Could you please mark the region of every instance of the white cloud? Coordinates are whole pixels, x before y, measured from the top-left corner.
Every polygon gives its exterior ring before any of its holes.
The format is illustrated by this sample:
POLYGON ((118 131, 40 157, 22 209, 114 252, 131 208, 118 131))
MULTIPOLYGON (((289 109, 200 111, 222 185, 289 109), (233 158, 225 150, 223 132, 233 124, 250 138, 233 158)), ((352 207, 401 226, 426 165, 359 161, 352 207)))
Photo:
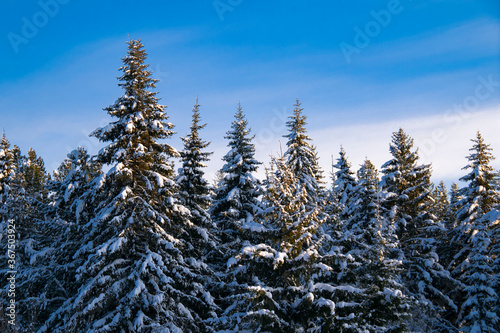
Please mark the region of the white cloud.
MULTIPOLYGON (((443 179, 448 181, 457 180, 466 173, 461 168, 467 164, 466 157, 469 153, 468 149, 472 146, 470 139, 474 138, 479 129, 487 143, 491 144, 494 155, 500 156, 500 132, 497 127, 500 122, 500 106, 468 114, 467 118, 453 118, 453 121, 444 114, 418 118, 409 118, 405 120, 378 122, 339 127, 332 127, 310 132, 321 158, 320 163, 324 170, 331 170, 331 154, 336 161, 341 144, 345 148, 354 170, 358 169, 365 157, 369 158, 378 168, 391 158, 389 147, 392 133, 402 127, 414 140, 415 146, 419 148, 420 159, 422 163, 432 163, 434 182, 443 179)), ((499 160, 495 160, 493 164, 496 169, 500 168, 499 160)))

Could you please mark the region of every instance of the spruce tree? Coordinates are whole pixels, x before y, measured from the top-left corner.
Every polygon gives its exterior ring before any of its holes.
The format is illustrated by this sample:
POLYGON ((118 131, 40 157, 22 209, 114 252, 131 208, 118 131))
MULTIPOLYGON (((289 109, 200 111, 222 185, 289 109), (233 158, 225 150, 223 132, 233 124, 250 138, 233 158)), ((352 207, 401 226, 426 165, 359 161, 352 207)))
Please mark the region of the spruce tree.
POLYGON ((189 136, 181 138, 184 144, 184 148, 180 153, 182 165, 176 178, 176 182, 178 187, 178 192, 177 196, 181 204, 189 210, 190 214, 190 222, 194 224, 192 229, 195 233, 190 236, 194 247, 192 250, 198 252, 199 255, 205 255, 212 248, 216 246, 213 235, 206 231, 214 228, 208 209, 211 204, 211 197, 212 189, 208 182, 204 177, 203 167, 206 168, 205 162, 209 161, 209 156, 213 153, 204 151, 210 144, 202 140, 198 131, 204 128, 207 124, 199 125, 200 118, 198 98, 193 108, 192 122, 189 136))
MULTIPOLYGON (((37 329, 46 317, 44 306, 53 302, 55 295, 48 290, 60 289, 58 285, 46 285, 41 276, 48 271, 49 267, 37 267, 36 262, 44 254, 43 250, 53 239, 55 235, 51 225, 45 223, 45 213, 47 209, 47 191, 46 187, 49 177, 45 170, 43 159, 37 155, 34 149, 30 148, 27 156, 22 156, 18 147, 14 146, 8 153, 10 170, 7 187, 8 191, 4 192, 3 203, 0 209, 4 225, 11 219, 14 223, 17 237, 15 245, 16 257, 16 273, 17 322, 20 329, 26 331, 32 331, 37 329)), ((0 238, 2 246, 8 247, 3 242, 7 240, 0 238)), ((2 275, 6 273, 2 268, 2 275)))
POLYGON ((459 319, 460 330, 466 332, 498 332, 497 328, 500 322, 498 311, 498 293, 494 290, 495 280, 499 273, 495 269, 495 245, 498 241, 497 227, 486 215, 497 207, 500 199, 496 179, 497 175, 490 164, 494 158, 489 145, 485 143, 482 135, 478 132, 475 138, 471 140, 474 144, 470 150, 471 154, 466 158, 470 161, 463 169, 470 169, 470 173, 459 179, 469 184, 460 190, 459 194, 462 198, 456 205, 456 226, 453 230, 452 239, 456 249, 451 266, 453 269, 452 273, 460 279, 465 286, 459 319))
POLYGON ((65 159, 54 173, 53 179, 48 183, 48 190, 54 194, 50 198, 50 207, 54 210, 50 214, 52 218, 60 218, 68 222, 76 222, 78 205, 80 196, 84 194, 89 187, 91 182, 102 173, 100 164, 94 161, 83 147, 80 147, 70 152, 65 159))
POLYGON ((476 138, 471 140, 474 144, 470 150, 472 153, 468 156, 469 164, 462 169, 466 170, 470 168, 470 172, 459 180, 468 183, 467 187, 461 189, 459 194, 462 198, 457 204, 457 209, 456 213, 457 225, 460 234, 467 237, 476 220, 480 219, 484 214, 496 207, 499 203, 499 198, 498 185, 496 181, 497 174, 494 170, 490 163, 494 158, 492 154, 490 145, 486 144, 481 134, 477 132, 476 138))
POLYGON ((500 319, 498 311, 499 303, 499 296, 495 289, 495 280, 498 276, 494 266, 495 259, 492 255, 492 244, 491 231, 485 220, 480 223, 474 224, 468 243, 470 249, 464 263, 460 266, 462 273, 459 278, 466 286, 463 291, 465 293, 464 301, 461 305, 461 310, 459 316, 459 326, 460 332, 478 332, 499 333, 500 319))
POLYGON ((351 206, 353 198, 352 199, 352 194, 356 185, 356 181, 354 175, 354 173, 351 169, 351 165, 347 158, 346 153, 343 147, 341 147, 339 155, 337 162, 333 167, 337 169, 335 180, 333 188, 334 195, 336 195, 337 199, 336 201, 339 203, 339 216, 341 224, 346 221, 350 217, 349 206, 351 206))
POLYGON ((293 115, 289 117, 290 120, 286 123, 289 133, 283 136, 289 140, 286 142, 287 149, 284 155, 285 162, 292 171, 298 180, 299 184, 298 189, 300 191, 304 188, 307 194, 309 203, 307 204, 314 206, 315 203, 320 203, 323 201, 322 172, 319 166, 316 148, 310 143, 311 139, 306 133, 307 117, 302 114, 303 109, 299 100, 297 99, 294 107, 293 115))
POLYGON ((263 192, 260 181, 253 176, 260 163, 254 158, 255 148, 247 121, 239 104, 229 131, 226 134, 225 138, 229 140, 229 151, 222 159, 226 162, 220 170, 223 176, 216 189, 212 207, 210 209, 211 218, 216 226, 216 234, 220 240, 220 245, 218 249, 218 253, 211 257, 211 265, 218 274, 221 283, 215 289, 224 311, 219 321, 212 324, 217 327, 234 327, 239 320, 237 316, 231 315, 232 311, 240 310, 240 302, 245 303, 247 288, 233 271, 229 270, 231 260, 240 252, 242 248, 249 245, 260 237, 251 230, 256 227, 261 228, 257 218, 263 211, 263 206, 260 197, 263 192))
POLYGON ((2 210, 7 199, 11 187, 11 183, 14 177, 16 168, 15 167, 14 155, 10 147, 10 143, 7 139, 4 131, 2 134, 2 139, 0 143, 0 204, 2 208, 0 208, 0 221, 4 220, 3 219, 2 214, 2 210))
POLYGON ((331 286, 334 293, 332 298, 336 305, 334 319, 330 330, 337 332, 374 332, 389 331, 393 332, 404 331, 405 327, 404 321, 410 316, 410 302, 399 277, 402 271, 402 264, 403 254, 398 245, 397 238, 389 232, 380 203, 377 171, 371 162, 366 160, 358 171, 358 181, 351 190, 351 198, 346 209, 350 216, 345 222, 344 228, 340 234, 341 238, 336 241, 337 253, 333 250, 320 257, 320 262, 329 269, 323 269, 316 279, 331 286))
POLYGON ((25 306, 29 316, 22 318, 23 329, 37 331, 55 310, 56 310, 77 291, 77 284, 75 278, 77 268, 82 260, 76 260, 72 257, 82 245, 83 235, 76 221, 79 198, 88 188, 90 183, 100 172, 100 166, 92 163, 85 149, 80 147, 68 154, 68 158, 62 163, 54 177, 46 186, 46 191, 50 194, 47 198, 48 204, 43 206, 43 213, 44 219, 37 222, 31 229, 36 240, 30 250, 29 257, 29 265, 20 271, 19 278, 22 282, 23 292, 28 301, 25 306))
POLYGON ((247 330, 254 331, 291 332, 328 330, 334 311, 334 303, 330 300, 314 296, 314 287, 322 288, 315 285, 312 279, 315 261, 318 257, 319 242, 315 241, 313 237, 322 223, 318 218, 321 211, 318 206, 312 211, 307 204, 308 198, 305 188, 299 189, 300 184, 294 173, 280 156, 272 159, 273 173, 268 176, 265 198, 267 205, 265 217, 258 229, 254 225, 254 230, 259 232, 261 243, 247 243, 240 253, 229 261, 229 271, 244 288, 240 297, 233 297, 234 301, 224 314, 232 324, 228 328, 237 331, 247 330))
POLYGON ((442 180, 438 185, 439 186, 434 186, 433 190, 431 193, 434 202, 431 207, 430 212, 434 217, 434 220, 443 224, 448 228, 452 226, 453 216, 450 207, 450 203, 448 193, 446 186, 442 180))
POLYGON ((171 158, 179 155, 169 144, 158 142, 172 136, 173 125, 167 121, 167 116, 154 91, 156 80, 152 79, 145 63, 146 53, 140 40, 130 40, 128 44, 128 53, 121 68, 120 86, 125 92, 115 103, 105 109, 114 120, 106 127, 97 129, 92 135, 109 144, 100 151, 97 157, 97 162, 111 165, 110 170, 93 181, 92 186, 85 194, 87 204, 95 205, 95 215, 89 215, 82 230, 85 235, 83 244, 74 257, 83 261, 77 271, 78 292, 53 313, 41 331, 62 332, 74 331, 149 332, 164 330, 190 332, 201 332, 206 330, 203 320, 214 315, 213 299, 203 286, 204 264, 197 258, 184 256, 183 247, 190 247, 180 238, 190 226, 187 216, 187 209, 176 201, 171 158))
POLYGON ((404 264, 403 281, 411 296, 415 296, 416 304, 411 325, 430 331, 449 331, 453 329, 447 318, 458 308, 447 292, 456 287, 458 283, 451 277, 449 272, 439 263, 439 258, 436 252, 437 248, 437 239, 444 233, 444 228, 434 221, 431 213, 433 201, 431 194, 431 165, 421 165, 417 163, 419 158, 418 151, 413 149, 413 139, 406 134, 402 128, 393 133, 390 149, 393 158, 382 166, 383 177, 381 182, 384 193, 384 206, 387 211, 393 231, 399 240, 399 244, 404 253, 404 264), (423 322, 427 323, 426 328, 421 327, 423 322))
POLYGON ((459 208, 459 203, 463 198, 460 192, 460 189, 457 182, 453 182, 451 186, 450 195, 450 209, 452 216, 452 227, 455 228, 456 226, 456 214, 459 208))
POLYGON ((212 219, 216 224, 219 231, 221 240, 224 246, 239 250, 239 244, 241 241, 240 233, 244 224, 253 225, 256 215, 261 214, 263 206, 259 198, 263 192, 260 181, 253 176, 260 163, 254 158, 255 152, 255 145, 251 142, 254 137, 249 135, 251 130, 248 126, 248 122, 245 118, 240 103, 235 114, 235 119, 231 125, 231 130, 227 132, 225 138, 229 140, 228 146, 230 147, 229 152, 222 159, 226 162, 220 171, 225 175, 216 190, 213 204, 210 210, 212 219))

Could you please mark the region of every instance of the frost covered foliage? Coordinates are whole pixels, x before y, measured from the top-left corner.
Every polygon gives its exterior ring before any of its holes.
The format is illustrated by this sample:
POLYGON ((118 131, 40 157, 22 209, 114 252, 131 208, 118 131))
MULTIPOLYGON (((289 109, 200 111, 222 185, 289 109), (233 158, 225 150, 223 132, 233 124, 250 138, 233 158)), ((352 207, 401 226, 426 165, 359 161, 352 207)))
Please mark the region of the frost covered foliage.
POLYGON ((49 214, 55 218, 59 218, 70 222, 74 222, 80 202, 79 198, 89 188, 89 184, 101 173, 101 165, 90 158, 85 148, 80 147, 70 152, 67 157, 54 173, 53 180, 49 182, 48 187, 50 192, 49 203, 52 208, 49 214))
MULTIPOLYGON (((6 251, 2 251, 0 258, 7 264, 7 226, 8 220, 12 219, 15 226, 17 241, 14 245, 16 269, 18 271, 16 285, 17 314, 18 324, 21 329, 29 331, 37 327, 46 317, 46 308, 53 308, 53 303, 58 303, 61 289, 59 285, 46 285, 48 275, 54 273, 47 263, 44 249, 58 234, 52 226, 44 222, 44 213, 46 209, 47 192, 45 186, 49 177, 45 171, 43 159, 37 155, 33 149, 29 149, 28 156, 22 156, 19 148, 15 146, 11 151, 4 136, 2 148, 7 163, 3 163, 4 172, 0 171, 0 173, 9 175, 3 178, 4 182, 3 202, 0 208, 2 219, 0 227, 0 246, 6 251), (36 258, 46 261, 44 265, 36 266, 35 262, 36 258)), ((5 264, 0 271, 2 281, 1 300, 7 302, 8 289, 6 284, 9 267, 5 264)))
POLYGON ((498 184, 496 180, 497 172, 494 172, 493 167, 489 164, 493 159, 490 145, 486 144, 481 134, 478 132, 476 138, 471 140, 475 145, 469 150, 473 152, 467 157, 470 162, 462 169, 471 171, 459 180, 468 183, 467 187, 462 188, 459 193, 462 199, 455 204, 458 236, 470 234, 476 220, 481 218, 484 214, 488 212, 499 204, 499 199, 498 184))
POLYGON ((434 201, 431 195, 432 184, 430 180, 431 174, 430 165, 421 165, 417 164, 419 157, 417 151, 413 149, 413 139, 402 130, 393 133, 390 149, 393 158, 382 166, 383 177, 381 182, 384 195, 383 204, 385 209, 389 212, 390 228, 397 236, 404 254, 404 265, 403 280, 410 294, 415 297, 417 306, 415 313, 423 312, 426 318, 435 318, 435 322, 428 324, 428 331, 449 331, 451 326, 446 318, 452 315, 457 310, 457 306, 447 294, 450 290, 455 288, 458 284, 440 263, 437 253, 437 240, 445 231, 443 225, 435 222, 435 218, 431 213, 434 201))
POLYGON ((240 230, 245 223, 250 225, 254 223, 255 216, 261 213, 263 207, 259 198, 263 192, 260 180, 256 179, 254 175, 260 163, 254 158, 255 148, 252 142, 253 136, 250 136, 250 129, 242 111, 241 105, 238 105, 234 120, 231 125, 231 130, 227 132, 225 138, 229 140, 228 145, 230 149, 228 153, 223 157, 224 164, 221 170, 223 177, 216 190, 213 204, 211 208, 211 213, 212 219, 216 224, 219 232, 223 247, 227 246, 230 248, 239 248, 240 238, 240 230))
MULTIPOLYGON (((260 238, 254 231, 261 231, 262 226, 256 219, 262 212, 263 207, 260 197, 263 192, 260 181, 253 176, 260 162, 254 159, 255 150, 247 121, 244 116, 241 105, 238 105, 234 120, 231 124, 231 129, 226 134, 225 138, 229 140, 229 151, 223 158, 224 164, 221 170, 222 179, 217 186, 213 203, 210 210, 212 220, 216 225, 216 234, 220 240, 220 244, 215 254, 210 257, 210 264, 218 273, 219 284, 215 286, 215 291, 224 311, 231 308, 235 298, 240 299, 245 297, 246 286, 241 284, 232 273, 228 271, 230 259, 237 255, 244 246, 248 246, 250 241, 260 238)), ((226 327, 230 325, 224 312, 221 320, 213 324, 217 327, 226 327)))
POLYGON ((490 146, 486 143, 478 131, 476 138, 471 140, 474 144, 470 150, 472 153, 468 156, 469 164, 463 168, 472 170, 460 180, 469 184, 459 191, 461 198, 455 205, 456 226, 451 233, 456 250, 451 265, 453 274, 459 278, 464 285, 460 315, 458 319, 460 330, 464 332, 498 332, 500 325, 499 313, 498 280, 499 275, 498 258, 498 244, 500 240, 498 229, 498 215, 495 214, 499 201, 498 185, 496 181, 497 176, 490 164, 493 159, 490 146))
POLYGON ((318 164, 318 157, 315 147, 310 143, 311 139, 307 134, 305 126, 307 117, 302 114, 303 109, 298 99, 297 99, 293 113, 289 118, 286 124, 289 133, 283 136, 289 140, 286 142, 287 149, 284 155, 285 162, 297 178, 300 190, 304 189, 309 198, 308 202, 313 205, 322 201, 322 172, 318 164))
POLYGON ((354 175, 354 173, 351 169, 351 165, 347 158, 346 153, 343 147, 341 147, 337 163, 332 166, 338 170, 335 173, 335 180, 333 184, 333 194, 336 198, 336 202, 338 202, 339 216, 341 220, 346 220, 350 217, 350 213, 349 208, 352 204, 351 202, 353 199, 353 192, 356 185, 356 181, 354 175))
POLYGON ((169 144, 157 142, 171 137, 173 124, 168 123, 163 106, 159 104, 154 92, 148 91, 156 85, 144 62, 146 54, 140 41, 132 40, 129 44, 128 54, 124 59, 120 86, 126 91, 114 104, 105 109, 115 120, 107 126, 96 130, 92 135, 109 144, 100 151, 97 157, 97 162, 113 165, 108 172, 97 177, 85 195, 88 204, 94 204, 95 214, 87 219, 81 230, 85 235, 81 248, 73 257, 83 260, 77 271, 78 291, 50 316, 41 332, 151 332, 161 330, 167 332, 200 332, 205 330, 202 320, 215 314, 213 300, 202 284, 206 266, 194 258, 184 255, 182 251, 186 244, 179 238, 190 225, 187 219, 186 208, 176 202, 173 196, 175 186, 170 158, 179 154, 169 144))
POLYGON ((319 243, 312 239, 322 222, 317 218, 321 209, 316 205, 314 209, 308 204, 308 197, 305 189, 298 191, 299 182, 294 173, 280 157, 272 159, 274 174, 268 177, 265 201, 269 204, 259 231, 262 243, 254 245, 247 243, 237 255, 228 262, 228 272, 240 286, 245 286, 240 293, 231 297, 233 302, 226 309, 220 319, 226 329, 236 332, 244 330, 255 332, 263 331, 282 332, 294 332, 304 330, 311 332, 329 328, 326 323, 331 321, 331 317, 334 313, 334 303, 330 300, 314 296, 314 289, 318 288, 311 279, 313 265, 318 256, 319 243))
POLYGON ((200 125, 199 105, 197 100, 194 106, 193 111, 192 122, 189 135, 183 138, 184 148, 180 153, 182 165, 176 178, 178 191, 176 196, 181 204, 188 210, 190 215, 189 219, 192 225, 189 229, 190 233, 189 238, 192 240, 189 242, 192 246, 191 250, 199 256, 205 255, 217 245, 214 237, 209 230, 213 230, 214 226, 211 220, 208 210, 211 204, 211 199, 212 189, 208 182, 204 177, 205 162, 209 160, 209 156, 213 153, 204 151, 210 144, 200 139, 199 130, 204 128, 206 124, 200 125))
POLYGON ((396 332, 405 330, 404 321, 410 317, 410 301, 400 280, 403 262, 403 255, 398 246, 397 239, 388 232, 387 224, 380 206, 377 172, 371 162, 365 161, 358 173, 359 180, 351 190, 350 204, 346 209, 349 213, 350 218, 344 222, 343 231, 338 234, 338 238, 330 241, 331 247, 319 259, 320 264, 315 266, 322 269, 317 270, 315 278, 319 283, 329 286, 332 294, 330 298, 336 303, 335 316, 331 321, 330 332, 376 332, 391 331, 396 332))
MULTIPOLYGON (((2 139, 0 143, 0 203, 2 208, 6 201, 10 191, 11 186, 11 182, 15 175, 14 155, 10 147, 10 143, 7 139, 4 131, 2 134, 2 139)), ((2 216, 2 212, 0 209, 0 216, 2 216)))

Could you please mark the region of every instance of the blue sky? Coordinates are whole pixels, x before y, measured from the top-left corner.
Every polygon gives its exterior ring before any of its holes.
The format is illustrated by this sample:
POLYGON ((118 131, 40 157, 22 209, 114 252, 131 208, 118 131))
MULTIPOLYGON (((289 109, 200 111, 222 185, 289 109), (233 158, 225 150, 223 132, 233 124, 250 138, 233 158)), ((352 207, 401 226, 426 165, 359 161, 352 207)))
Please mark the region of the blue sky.
POLYGON ((87 135, 96 128, 107 124, 111 120, 101 108, 111 105, 121 94, 116 79, 128 38, 141 38, 149 55, 148 60, 155 77, 160 79, 157 90, 178 133, 169 142, 178 149, 182 147, 179 137, 187 133, 190 121, 190 112, 197 95, 200 101, 202 117, 208 124, 203 134, 215 152, 208 169, 209 178, 223 163, 219 160, 227 151, 224 135, 229 128, 237 103, 241 103, 256 137, 257 157, 266 164, 270 154, 276 154, 286 132, 284 123, 291 112, 296 98, 300 99, 308 120, 309 133, 318 149, 322 167, 330 172, 331 154, 336 158, 342 143, 355 170, 366 156, 379 167, 390 158, 388 150, 391 134, 401 126, 415 139, 423 162, 433 162, 434 180, 452 181, 463 175, 471 139, 479 129, 500 160, 500 5, 497 0, 467 1, 290 1, 211 0, 207 1, 107 1, 49 0, 20 2, 6 0, 0 19, 0 60, 4 64, 0 78, 0 123, 11 143, 19 145, 24 153, 31 146, 43 157, 49 170, 56 168, 68 152, 80 144, 95 154, 102 145, 87 135))

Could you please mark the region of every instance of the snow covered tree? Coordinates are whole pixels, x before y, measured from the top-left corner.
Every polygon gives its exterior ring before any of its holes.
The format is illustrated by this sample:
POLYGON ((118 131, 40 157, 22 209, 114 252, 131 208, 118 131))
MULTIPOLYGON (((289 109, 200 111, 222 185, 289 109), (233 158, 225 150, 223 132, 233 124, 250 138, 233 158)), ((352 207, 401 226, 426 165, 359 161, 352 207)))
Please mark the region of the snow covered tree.
POLYGON ((402 128, 393 133, 390 149, 393 158, 382 166, 383 177, 381 182, 382 188, 385 192, 383 205, 389 213, 390 224, 405 255, 404 264, 403 281, 411 296, 415 296, 417 307, 413 310, 414 314, 411 325, 422 326, 422 319, 427 322, 427 330, 434 331, 448 331, 453 329, 447 319, 451 312, 457 311, 457 307, 447 293, 457 286, 458 282, 451 278, 450 274, 439 262, 439 258, 436 252, 437 243, 436 239, 443 234, 444 228, 441 224, 434 222, 431 212, 433 201, 431 194, 431 172, 430 165, 418 165, 418 152, 413 150, 413 139, 406 134, 402 128), (432 321, 427 320, 434 317, 432 321))
POLYGON ((457 183, 458 182, 453 182, 451 186, 450 195, 450 210, 452 214, 452 224, 453 228, 456 227, 456 214, 459 208, 459 203, 463 198, 460 192, 460 189, 457 183))
POLYGON ((57 217, 69 222, 76 222, 77 203, 75 203, 78 199, 88 188, 91 181, 101 174, 101 165, 92 160, 85 148, 79 147, 70 152, 65 159, 54 173, 53 179, 49 182, 48 187, 49 191, 53 193, 49 199, 50 205, 54 211, 51 215, 53 218, 57 217))
POLYGON ((204 177, 203 168, 207 166, 203 163, 209 160, 209 156, 213 153, 203 151, 210 144, 200 139, 199 130, 204 128, 207 124, 199 125, 200 117, 198 99, 197 99, 193 109, 192 121, 189 136, 182 138, 184 144, 184 148, 180 153, 182 166, 179 170, 179 174, 176 178, 176 182, 179 190, 177 196, 181 204, 189 210, 191 216, 190 220, 193 225, 193 230, 195 234, 191 235, 192 241, 194 246, 193 251, 200 251, 199 254, 206 254, 208 245, 212 248, 216 246, 212 235, 210 238, 207 229, 214 229, 208 210, 211 203, 211 197, 212 189, 208 182, 204 177))
POLYGON ((246 287, 240 283, 235 275, 228 271, 229 259, 235 257, 244 247, 260 237, 250 230, 256 226, 260 226, 256 219, 263 211, 263 205, 260 198, 263 192, 260 181, 253 176, 260 163, 254 158, 255 150, 248 122, 245 118, 241 105, 239 104, 229 131, 226 134, 225 138, 229 140, 229 151, 223 158, 224 164, 220 171, 223 175, 223 179, 219 183, 216 189, 213 204, 210 210, 211 217, 216 226, 216 234, 220 241, 218 252, 210 258, 211 265, 219 274, 220 284, 214 289, 221 301, 221 306, 224 310, 221 321, 213 324, 217 326, 228 327, 232 325, 232 320, 228 321, 227 314, 235 307, 234 302, 245 297, 246 287))
POLYGON ((251 225, 254 221, 256 215, 261 213, 263 207, 259 197, 263 192, 260 181, 252 176, 261 163, 254 159, 255 147, 251 142, 254 136, 250 136, 250 129, 243 113, 241 105, 238 105, 234 120, 231 125, 231 130, 227 132, 225 138, 229 140, 230 151, 223 158, 225 163, 221 170, 224 176, 215 192, 215 196, 213 204, 210 211, 212 219, 216 224, 219 231, 223 246, 228 246, 234 249, 239 249, 241 229, 244 224, 251 225))
POLYGON ((356 185, 356 181, 354 175, 354 173, 351 169, 351 165, 347 159, 346 152, 342 146, 340 149, 339 157, 336 164, 332 167, 337 168, 335 180, 333 187, 334 195, 338 198, 336 200, 339 204, 339 216, 341 225, 345 221, 350 217, 349 207, 351 204, 352 198, 352 194, 356 185))
MULTIPOLYGON (((46 183, 49 178, 45 171, 43 159, 37 155, 35 151, 30 148, 27 157, 22 155, 18 147, 14 146, 12 150, 7 149, 9 158, 9 173, 6 191, 2 193, 3 201, 0 211, 3 220, 0 229, 4 228, 8 220, 12 219, 15 225, 17 239, 15 244, 17 272, 16 278, 17 320, 18 327, 25 331, 31 331, 37 328, 44 315, 44 311, 38 305, 36 297, 41 287, 45 286, 45 282, 37 285, 39 272, 34 266, 34 261, 42 248, 54 238, 54 234, 46 232, 47 227, 45 223, 46 202, 47 196, 46 183)), ((0 237, 1 246, 7 248, 4 238, 0 237)), ((46 289, 59 288, 56 286, 47 286, 46 289)), ((6 273, 3 268, 0 274, 6 273)), ((47 300, 53 295, 47 295, 47 300)), ((6 293, 7 289, 1 291, 6 293)))
POLYGON ((496 181, 497 174, 494 170, 490 163, 494 158, 492 154, 490 145, 486 144, 481 134, 478 132, 475 139, 470 140, 475 143, 470 150, 472 153, 468 156, 469 164, 462 169, 466 170, 470 168, 470 172, 459 180, 468 183, 467 187, 460 190, 460 195, 462 198, 457 204, 457 210, 456 214, 457 224, 458 238, 462 236, 468 237, 475 221, 494 208, 499 204, 499 198, 498 185, 496 181))
POLYGON ((413 221, 417 219, 425 219, 431 204, 433 202, 430 194, 431 184, 430 180, 431 172, 430 165, 418 165, 417 162, 419 157, 417 151, 413 151, 413 139, 406 134, 401 127, 398 131, 393 133, 390 147, 390 151, 393 158, 387 162, 382 167, 382 187, 386 194, 384 200, 384 206, 389 209, 391 219, 397 235, 403 241, 412 231, 418 225, 413 221))
POLYGON ((461 310, 459 316, 459 326, 460 332, 476 332, 499 333, 500 319, 498 311, 499 301, 499 296, 494 288, 496 275, 494 269, 494 261, 491 250, 492 241, 491 236, 491 230, 484 219, 481 223, 474 223, 473 228, 469 234, 470 236, 468 243, 470 250, 464 262, 459 267, 461 272, 460 278, 466 286, 463 290, 465 294, 464 301, 461 306, 461 310))
POLYGON ((334 294, 332 298, 335 303, 335 317, 329 331, 340 332, 376 332, 389 331, 393 332, 404 331, 405 327, 405 321, 410 315, 410 302, 399 277, 403 268, 402 263, 403 255, 398 246, 396 237, 389 233, 380 202, 377 171, 371 162, 366 160, 358 172, 358 181, 351 190, 352 197, 346 210, 350 217, 345 223, 341 236, 332 250, 324 254, 319 260, 323 265, 323 269, 316 278, 318 282, 329 285, 334 294))
POLYGON ((297 187, 301 186, 294 173, 281 157, 272 159, 274 173, 268 177, 265 201, 269 204, 262 225, 253 225, 253 231, 260 233, 262 243, 256 244, 247 243, 240 252, 228 262, 229 273, 233 275, 240 285, 246 286, 240 294, 232 297, 233 303, 223 315, 229 324, 227 328, 236 331, 248 330, 253 331, 292 332, 304 330, 328 330, 327 322, 331 322, 334 311, 334 303, 321 297, 316 299, 313 294, 314 284, 311 279, 313 271, 312 267, 318 256, 319 243, 312 238, 322 223, 319 219, 320 208, 310 209, 311 205, 306 205, 309 199, 304 186, 301 191, 297 187))
POLYGON ((128 44, 128 54, 123 60, 121 86, 125 92, 115 103, 105 109, 115 120, 105 127, 97 129, 92 135, 109 144, 98 153, 97 162, 112 165, 111 170, 92 181, 92 187, 84 195, 86 202, 95 205, 95 213, 83 222, 84 243, 74 257, 83 261, 77 271, 78 292, 53 313, 41 331, 59 332, 78 331, 142 332, 167 331, 202 332, 208 329, 202 324, 203 320, 214 315, 215 306, 210 295, 203 286, 203 276, 206 266, 197 258, 184 256, 183 247, 190 247, 180 238, 190 226, 187 216, 187 209, 176 201, 172 165, 169 159, 178 155, 177 151, 168 144, 158 142, 172 136, 173 125, 167 122, 167 116, 154 91, 156 80, 152 79, 145 63, 146 53, 140 40, 130 40, 128 44))
MULTIPOLYGON (((84 187, 99 171, 98 167, 92 174, 85 177, 79 166, 87 164, 88 155, 85 150, 80 148, 68 154, 70 163, 64 163, 68 168, 65 179, 58 181, 54 180, 47 184, 44 190, 50 193, 48 197, 49 204, 42 207, 39 203, 36 208, 43 212, 43 219, 36 220, 29 226, 29 237, 24 267, 19 270, 18 279, 22 297, 19 303, 19 308, 23 314, 20 318, 19 324, 25 331, 36 331, 50 315, 55 310, 76 291, 75 277, 76 265, 72 258, 81 245, 83 235, 79 233, 75 225, 75 208, 70 204, 84 192, 84 187)), ((35 175, 38 168, 33 168, 35 175)))
POLYGON ((453 216, 450 207, 450 203, 446 186, 442 180, 438 185, 439 186, 435 186, 431 193, 434 202, 431 207, 430 211, 436 221, 443 223, 448 228, 452 226, 453 216))
POLYGON ((295 175, 298 180, 299 184, 297 188, 300 192, 304 188, 309 198, 309 204, 313 205, 323 201, 322 172, 319 166, 317 153, 315 147, 310 143, 311 139, 306 133, 306 116, 302 114, 303 109, 298 99, 297 99, 293 113, 289 118, 290 120, 286 123, 289 133, 283 136, 289 140, 286 142, 287 149, 284 155, 285 162, 295 175))
POLYGON ((452 240, 455 249, 452 263, 450 265, 453 274, 459 278, 465 285, 459 320, 460 324, 460 330, 466 332, 498 332, 499 317, 498 310, 498 295, 494 288, 495 282, 498 272, 493 264, 495 260, 494 250, 498 235, 495 231, 497 227, 484 216, 497 207, 500 199, 497 189, 496 175, 490 163, 494 158, 489 145, 484 142, 482 135, 478 132, 475 138, 471 140, 474 144, 470 150, 472 153, 467 157, 470 163, 463 168, 472 170, 459 180, 468 182, 468 186, 463 188, 458 192, 461 198, 456 205, 456 225, 452 233, 452 240))
MULTIPOLYGON (((2 134, 2 139, 0 143, 0 204, 3 208, 10 190, 11 185, 10 184, 14 176, 16 167, 15 166, 14 155, 10 147, 10 143, 7 139, 4 131, 2 134)), ((0 207, 0 221, 3 220, 2 215, 2 210, 0 207)))
POLYGON ((43 159, 37 155, 34 149, 30 148, 28 151, 27 162, 25 166, 23 171, 25 184, 24 187, 28 195, 38 199, 42 200, 46 199, 46 191, 45 186, 50 177, 46 172, 43 159))

